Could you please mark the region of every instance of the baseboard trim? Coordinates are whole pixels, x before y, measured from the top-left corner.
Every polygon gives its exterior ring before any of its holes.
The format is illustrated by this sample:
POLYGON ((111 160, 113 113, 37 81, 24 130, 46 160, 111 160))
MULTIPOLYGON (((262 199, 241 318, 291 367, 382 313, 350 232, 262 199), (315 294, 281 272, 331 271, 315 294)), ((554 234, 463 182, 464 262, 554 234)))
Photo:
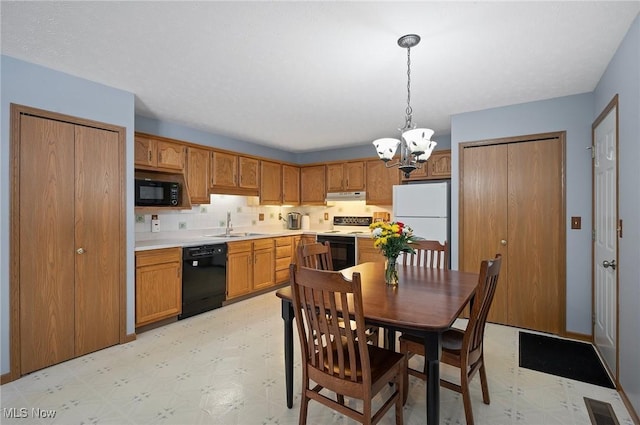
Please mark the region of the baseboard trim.
POLYGON ((124 344, 135 341, 137 339, 137 335, 135 332, 130 334, 125 335, 124 341, 122 343, 124 344))
POLYGON ((0 385, 3 385, 10 382, 14 380, 11 375, 10 373, 8 373, 0 375, 0 385))
POLYGON ((621 398, 631 417, 631 418, 635 425, 640 425, 640 418, 634 408, 634 407, 631 402, 628 398, 624 391, 624 390, 620 384, 618 387, 618 392, 621 397, 621 398))
POLYGON ((564 332, 564 337, 580 341, 592 343, 593 339, 591 335, 573 332, 564 332))

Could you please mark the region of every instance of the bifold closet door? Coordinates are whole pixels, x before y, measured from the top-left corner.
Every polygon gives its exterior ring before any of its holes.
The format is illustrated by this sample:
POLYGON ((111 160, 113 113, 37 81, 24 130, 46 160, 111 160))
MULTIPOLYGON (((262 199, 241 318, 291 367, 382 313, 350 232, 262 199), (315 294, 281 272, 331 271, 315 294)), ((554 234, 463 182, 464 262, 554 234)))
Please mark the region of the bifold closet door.
POLYGON ((20 218, 19 241, 21 370, 22 374, 70 359, 75 354, 74 322, 75 296, 74 195, 74 125, 30 116, 24 114, 21 118, 20 169, 20 218))
POLYGON ((565 249, 563 173, 563 145, 557 137, 545 139, 463 147, 461 158, 461 223, 460 270, 477 272, 481 260, 499 253, 503 254, 503 264, 493 304, 488 317, 488 321, 558 334, 563 330, 565 271, 565 249))
POLYGON ((462 160, 463 168, 461 175, 462 188, 461 193, 463 209, 461 220, 463 235, 462 243, 460 247, 460 270, 478 273, 482 259, 493 258, 497 252, 503 256, 500 276, 488 318, 490 322, 507 324, 508 320, 508 290, 507 279, 509 267, 509 255, 502 241, 507 236, 508 214, 508 190, 507 144, 464 148, 462 160))
POLYGON ((75 259, 75 355, 78 356, 117 344, 119 340, 119 277, 120 215, 120 195, 119 146, 118 134, 112 131, 75 125, 75 259))
POLYGON ((114 132, 23 114, 20 119, 19 186, 19 247, 20 373, 25 374, 115 344, 119 342, 119 246, 121 234, 119 214, 121 206, 118 134, 114 132))

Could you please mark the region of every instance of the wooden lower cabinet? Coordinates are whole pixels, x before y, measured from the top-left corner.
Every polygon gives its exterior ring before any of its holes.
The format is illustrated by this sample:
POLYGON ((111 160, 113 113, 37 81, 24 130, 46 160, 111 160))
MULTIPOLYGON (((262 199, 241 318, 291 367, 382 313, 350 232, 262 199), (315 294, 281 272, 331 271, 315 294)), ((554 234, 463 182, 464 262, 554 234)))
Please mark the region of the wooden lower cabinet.
POLYGON ((274 242, 273 238, 251 240, 245 241, 231 242, 227 243, 228 254, 227 261, 227 299, 232 299, 240 296, 249 294, 255 290, 265 289, 274 285, 275 273, 275 255, 274 242))
POLYGON ((275 283, 277 284, 284 283, 289 281, 289 267, 293 260, 294 256, 294 245, 293 241, 294 237, 287 236, 275 238, 275 283))
POLYGON ((360 237, 357 240, 357 264, 368 262, 383 262, 387 259, 382 254, 379 249, 375 248, 373 244, 373 239, 360 237))
POLYGON ((182 307, 182 248, 167 248, 161 249, 136 252, 136 311, 135 326, 138 327, 179 315, 182 307))

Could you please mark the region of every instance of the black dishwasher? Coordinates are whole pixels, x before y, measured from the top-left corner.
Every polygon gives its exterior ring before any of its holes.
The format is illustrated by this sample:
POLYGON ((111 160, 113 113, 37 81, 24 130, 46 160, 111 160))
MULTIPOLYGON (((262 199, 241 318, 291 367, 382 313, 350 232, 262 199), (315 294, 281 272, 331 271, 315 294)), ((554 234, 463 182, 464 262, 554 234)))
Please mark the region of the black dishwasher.
POLYGON ((193 316, 222 306, 226 296, 226 258, 227 250, 226 243, 183 248, 182 293, 182 313, 178 316, 179 320, 193 316))

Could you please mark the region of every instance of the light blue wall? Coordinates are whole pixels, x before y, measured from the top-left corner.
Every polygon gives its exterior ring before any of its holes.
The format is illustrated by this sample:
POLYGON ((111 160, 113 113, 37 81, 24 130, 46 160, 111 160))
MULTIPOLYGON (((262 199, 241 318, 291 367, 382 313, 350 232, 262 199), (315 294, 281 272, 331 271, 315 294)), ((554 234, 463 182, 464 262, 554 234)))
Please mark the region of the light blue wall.
MULTIPOLYGON (((1 117, 0 171, 0 352, 1 359, 0 373, 4 374, 10 372, 9 345, 9 261, 10 163, 10 104, 14 103, 106 123, 126 127, 127 131, 126 164, 126 181, 133 181, 133 159, 134 103, 134 94, 58 72, 3 55, 0 58, 1 81, 0 111, 1 117)), ((134 267, 134 235, 133 192, 127 192, 127 229, 131 229, 127 234, 127 333, 134 333, 134 267)))
MULTIPOLYGON (((297 164, 307 164, 319 162, 325 162, 359 158, 378 157, 371 142, 366 142, 362 144, 343 148, 321 149, 315 151, 299 153, 293 153, 252 143, 194 129, 178 124, 147 117, 136 115, 135 120, 135 130, 155 135, 186 141, 216 148, 224 149, 297 164)), ((450 134, 435 136, 434 139, 438 144, 435 150, 450 149, 451 145, 450 134)))
POLYGON ((591 153, 586 148, 591 145, 591 124, 593 120, 593 93, 586 93, 578 95, 461 114, 452 116, 452 267, 458 268, 459 160, 459 144, 463 142, 559 131, 566 131, 566 278, 566 325, 567 331, 591 335, 591 234, 589 229, 591 221, 591 153), (585 224, 581 230, 570 230, 570 216, 580 216, 585 224))
POLYGON ((244 141, 226 137, 194 129, 178 124, 137 115, 135 117, 135 130, 155 135, 189 142, 217 148, 224 149, 287 162, 296 162, 295 154, 285 151, 244 141))
MULTIPOLYGON (((366 142, 360 145, 342 148, 316 151, 297 154, 296 158, 294 162, 300 164, 306 164, 318 162, 325 162, 359 158, 377 157, 377 154, 371 140, 371 142, 366 142)), ((436 150, 441 150, 450 149, 451 145, 451 139, 449 134, 437 135, 431 138, 437 142, 436 150)))
POLYGON ((594 119, 601 113, 617 92, 618 96, 619 130, 618 150, 619 154, 619 216, 623 221, 623 237, 619 239, 618 263, 619 293, 619 372, 620 382, 627 396, 633 405, 636 412, 640 412, 640 369, 637 362, 640 357, 640 175, 640 15, 638 15, 605 72, 594 92, 595 104, 594 119))

